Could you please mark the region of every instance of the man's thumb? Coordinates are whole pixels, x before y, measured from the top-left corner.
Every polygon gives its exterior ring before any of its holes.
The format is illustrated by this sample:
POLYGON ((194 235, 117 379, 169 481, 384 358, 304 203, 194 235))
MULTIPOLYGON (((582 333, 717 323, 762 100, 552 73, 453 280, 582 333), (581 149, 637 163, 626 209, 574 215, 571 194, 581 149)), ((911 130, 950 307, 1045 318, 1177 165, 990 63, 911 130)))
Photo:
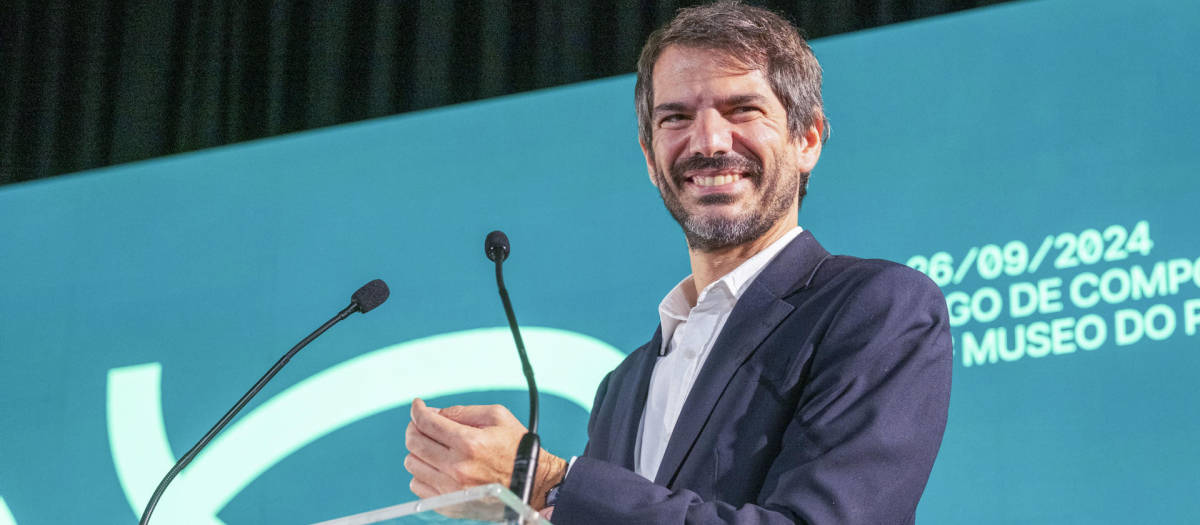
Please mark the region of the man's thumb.
POLYGON ((441 415, 458 423, 479 428, 496 425, 500 423, 504 414, 508 413, 507 409, 500 405, 470 405, 468 406, 453 406, 445 408, 440 411, 441 415))

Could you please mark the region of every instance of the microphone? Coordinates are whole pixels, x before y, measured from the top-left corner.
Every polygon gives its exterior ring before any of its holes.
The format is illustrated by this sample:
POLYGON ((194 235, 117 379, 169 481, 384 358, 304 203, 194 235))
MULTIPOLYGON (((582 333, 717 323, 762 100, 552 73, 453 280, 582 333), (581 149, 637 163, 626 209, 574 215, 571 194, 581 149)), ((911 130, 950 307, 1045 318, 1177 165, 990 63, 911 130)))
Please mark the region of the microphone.
POLYGON ((275 363, 267 373, 255 383, 221 419, 184 455, 177 462, 161 481, 144 509, 138 525, 147 525, 156 506, 169 484, 196 456, 289 361, 297 352, 334 325, 356 312, 366 313, 377 307, 388 299, 390 292, 384 281, 376 279, 359 288, 352 296, 350 305, 344 309, 300 342, 275 363))
POLYGON ((539 416, 538 407, 538 393, 533 371, 527 355, 511 303, 503 280, 502 265, 510 253, 510 245, 507 237, 502 231, 492 231, 485 239, 485 255, 496 264, 496 277, 499 293, 522 365, 524 374, 528 384, 530 399, 530 418, 527 432, 519 442, 509 489, 525 503, 529 504, 536 475, 540 440, 537 434, 539 416))
MULTIPOLYGON (((500 264, 506 260, 510 251, 509 241, 506 235, 501 231, 497 230, 488 234, 485 240, 485 253, 489 260, 500 264)), ((501 281, 501 289, 503 287, 501 281)))
POLYGON ((375 279, 358 289, 351 297, 351 305, 346 309, 353 309, 357 304, 357 311, 365 314, 385 302, 390 297, 390 291, 385 282, 379 279, 375 279))

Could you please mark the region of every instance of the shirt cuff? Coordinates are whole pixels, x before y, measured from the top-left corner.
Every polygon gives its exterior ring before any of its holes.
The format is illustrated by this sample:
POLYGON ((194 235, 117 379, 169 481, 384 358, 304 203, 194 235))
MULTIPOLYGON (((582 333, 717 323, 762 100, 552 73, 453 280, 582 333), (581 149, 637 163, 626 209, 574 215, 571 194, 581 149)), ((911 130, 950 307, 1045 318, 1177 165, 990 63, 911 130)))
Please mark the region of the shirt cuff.
MULTIPOLYGON (((563 480, 565 480, 567 475, 569 475, 571 469, 575 462, 578 458, 578 456, 572 456, 570 460, 569 461, 568 466, 565 473, 564 472, 563 480)), ((560 482, 561 484, 561 479, 560 482)))

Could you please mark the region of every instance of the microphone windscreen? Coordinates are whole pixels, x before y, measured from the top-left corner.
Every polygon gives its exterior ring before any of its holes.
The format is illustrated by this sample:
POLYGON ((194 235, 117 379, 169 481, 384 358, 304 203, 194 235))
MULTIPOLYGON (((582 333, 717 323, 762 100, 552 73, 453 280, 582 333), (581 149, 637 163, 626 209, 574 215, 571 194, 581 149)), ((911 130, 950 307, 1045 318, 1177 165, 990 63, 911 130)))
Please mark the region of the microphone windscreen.
POLYGON ((366 313, 385 302, 390 295, 390 291, 384 280, 376 279, 363 286, 352 295, 352 301, 358 304, 360 312, 366 313))
POLYGON ((508 257, 510 250, 509 241, 506 235, 502 232, 498 230, 488 234, 485 241, 485 253, 488 258, 494 262, 503 262, 508 257))

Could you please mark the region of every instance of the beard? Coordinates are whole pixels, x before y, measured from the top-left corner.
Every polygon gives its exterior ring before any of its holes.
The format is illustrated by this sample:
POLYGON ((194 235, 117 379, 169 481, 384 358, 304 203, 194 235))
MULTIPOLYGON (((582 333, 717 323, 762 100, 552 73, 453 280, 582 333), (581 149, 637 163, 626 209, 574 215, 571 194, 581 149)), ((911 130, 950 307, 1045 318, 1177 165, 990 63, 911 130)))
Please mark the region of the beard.
MULTIPOLYGON (((667 209, 683 230, 690 248, 704 252, 715 252, 749 243, 764 235, 789 212, 791 205, 807 184, 808 173, 800 173, 790 165, 780 166, 767 173, 760 161, 731 152, 713 157, 688 157, 672 165, 669 177, 655 164, 655 172, 661 197, 667 209), (754 186, 754 190, 741 198, 750 200, 744 211, 732 216, 699 213, 700 209, 690 210, 682 202, 680 194, 687 183, 686 174, 692 170, 717 170, 742 171, 754 186)), ((726 193, 701 195, 694 208, 735 203, 739 197, 726 193)))

